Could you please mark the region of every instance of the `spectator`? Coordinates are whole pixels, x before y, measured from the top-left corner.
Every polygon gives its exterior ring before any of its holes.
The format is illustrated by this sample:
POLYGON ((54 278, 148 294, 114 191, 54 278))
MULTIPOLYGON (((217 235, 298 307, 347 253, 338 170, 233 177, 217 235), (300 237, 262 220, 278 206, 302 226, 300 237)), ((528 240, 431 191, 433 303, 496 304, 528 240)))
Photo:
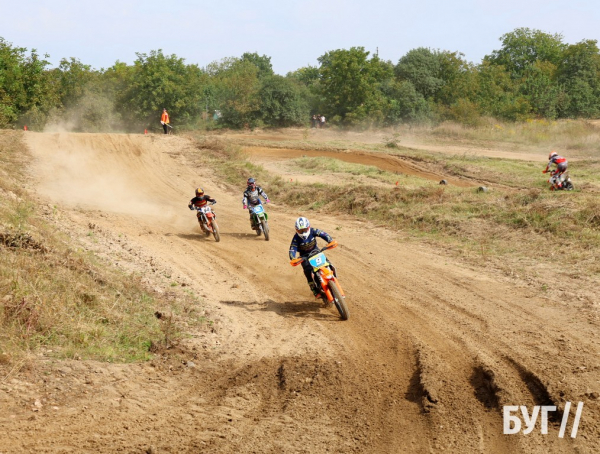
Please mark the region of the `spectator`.
POLYGON ((170 121, 169 120, 169 115, 166 108, 164 108, 161 117, 161 124, 163 125, 164 133, 164 134, 168 134, 168 129, 170 121))
POLYGON ((320 128, 325 128, 325 125, 326 121, 325 116, 321 115, 319 119, 320 123, 320 128))

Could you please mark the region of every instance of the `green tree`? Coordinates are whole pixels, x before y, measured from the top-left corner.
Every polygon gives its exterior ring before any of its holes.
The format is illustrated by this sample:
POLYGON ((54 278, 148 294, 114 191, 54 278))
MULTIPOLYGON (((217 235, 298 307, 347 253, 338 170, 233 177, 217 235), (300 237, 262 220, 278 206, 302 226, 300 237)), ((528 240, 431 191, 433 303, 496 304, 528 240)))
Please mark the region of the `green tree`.
POLYGON ((304 124, 309 116, 309 109, 307 101, 307 96, 303 93, 304 88, 298 83, 291 79, 276 75, 262 79, 261 87, 258 95, 260 100, 260 117, 264 123, 273 126, 284 127, 304 124))
POLYGON ((320 67, 320 90, 323 101, 320 111, 330 116, 333 121, 339 120, 344 123, 356 123, 368 118, 374 120, 383 119, 387 106, 387 102, 380 89, 382 83, 393 76, 393 67, 376 56, 369 59, 369 52, 365 51, 363 47, 354 47, 348 50, 339 50, 331 51, 319 57, 320 67))
POLYGON ((404 56, 399 61, 395 68, 396 77, 400 80, 409 81, 424 98, 433 98, 445 83, 441 76, 442 68, 442 60, 440 52, 431 50, 427 48, 418 48, 410 51, 404 56))
POLYGON ((241 61, 246 62, 252 63, 256 66, 258 70, 258 74, 257 74, 259 78, 268 77, 274 75, 271 62, 271 57, 265 56, 267 55, 260 56, 256 53, 250 53, 246 52, 241 56, 241 61))
POLYGON ((547 61, 537 61, 526 69, 520 82, 519 91, 528 101, 534 114, 539 117, 553 119, 557 117, 562 98, 564 98, 563 93, 556 79, 556 65, 547 61))
POLYGON ((143 124, 152 124, 157 122, 163 107, 168 109, 172 118, 180 125, 191 124, 198 119, 203 109, 203 88, 208 82, 208 76, 196 65, 186 65, 183 59, 175 55, 165 56, 160 48, 158 51, 151 51, 149 55, 142 53, 136 53, 137 59, 134 63, 134 69, 130 81, 130 85, 119 101, 121 107, 129 105, 128 112, 131 116, 130 123, 139 122, 143 124))
POLYGON ((510 120, 522 120, 528 118, 531 112, 531 107, 526 98, 519 94, 519 82, 512 79, 509 73, 505 70, 504 66, 490 64, 488 61, 484 60, 478 69, 477 78, 477 86, 474 101, 482 114, 510 120))
POLYGON ((35 48, 27 55, 27 48, 15 47, 0 37, 0 127, 4 127, 20 119, 38 127, 42 126, 48 111, 57 103, 57 91, 53 83, 53 77, 45 70, 50 64, 47 60, 41 59, 35 48))
POLYGON ((519 79, 523 77, 527 68, 538 62, 549 62, 556 66, 560 64, 564 50, 566 46, 562 41, 563 38, 561 34, 549 34, 538 30, 526 28, 518 28, 513 31, 502 36, 500 39, 502 43, 502 48, 494 51, 483 59, 491 64, 504 66, 513 79, 519 79))
POLYGON ((251 62, 238 59, 231 59, 219 65, 213 65, 212 69, 216 75, 214 81, 218 107, 222 114, 220 121, 223 125, 235 127, 255 127, 259 116, 260 101, 259 96, 260 82, 258 76, 259 71, 257 66, 251 62))
POLYGON ((600 115, 600 55, 596 40, 585 40, 577 44, 568 46, 564 53, 563 59, 558 69, 558 81, 565 89, 567 101, 561 112, 561 116, 572 117, 596 117, 600 115))
POLYGON ((385 122, 388 124, 395 124, 401 122, 414 122, 425 121, 431 117, 431 110, 430 105, 421 93, 419 93, 411 82, 406 80, 394 81, 390 84, 384 87, 384 92, 389 101, 389 106, 386 113, 385 122))

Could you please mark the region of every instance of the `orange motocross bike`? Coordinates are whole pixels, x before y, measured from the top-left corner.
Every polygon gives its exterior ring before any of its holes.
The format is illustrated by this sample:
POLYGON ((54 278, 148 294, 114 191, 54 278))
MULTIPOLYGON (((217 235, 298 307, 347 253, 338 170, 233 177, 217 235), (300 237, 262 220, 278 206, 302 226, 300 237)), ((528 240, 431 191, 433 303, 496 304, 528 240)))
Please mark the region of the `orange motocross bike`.
POLYGON ((216 215, 212 210, 210 206, 206 205, 202 207, 196 207, 196 211, 198 212, 198 221, 201 229, 207 237, 212 234, 214 237, 216 242, 220 242, 220 237, 218 225, 215 219, 216 215))
MULTIPOLYGON (((308 260, 312 268, 312 276, 317 288, 320 289, 320 296, 327 305, 333 303, 338 311, 342 320, 347 320, 349 317, 349 312, 345 300, 345 295, 336 275, 335 269, 328 261, 323 251, 337 247, 338 243, 334 240, 321 249, 317 249, 311 252, 305 260, 308 260)), ((301 257, 289 261, 292 266, 296 266, 302 263, 305 259, 301 257)))

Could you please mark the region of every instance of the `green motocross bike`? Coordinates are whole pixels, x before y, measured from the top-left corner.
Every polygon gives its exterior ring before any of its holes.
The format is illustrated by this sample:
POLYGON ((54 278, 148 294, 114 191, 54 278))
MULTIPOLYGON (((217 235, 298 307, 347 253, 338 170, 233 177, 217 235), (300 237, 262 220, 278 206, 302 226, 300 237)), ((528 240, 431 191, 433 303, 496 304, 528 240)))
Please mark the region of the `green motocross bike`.
POLYGON ((258 205, 250 206, 251 215, 251 219, 252 229, 256 231, 257 236, 264 234, 265 241, 269 241, 269 235, 268 216, 261 202, 260 201, 258 205))

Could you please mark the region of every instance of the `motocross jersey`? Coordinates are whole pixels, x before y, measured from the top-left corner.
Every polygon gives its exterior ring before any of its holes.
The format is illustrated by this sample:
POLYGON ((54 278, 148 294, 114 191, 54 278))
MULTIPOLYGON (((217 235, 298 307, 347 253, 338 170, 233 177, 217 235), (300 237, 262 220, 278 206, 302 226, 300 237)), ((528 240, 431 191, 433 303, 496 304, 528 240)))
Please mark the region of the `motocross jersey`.
POLYGON ((554 155, 550 160, 547 166, 548 170, 552 164, 556 165, 557 170, 562 171, 566 170, 568 163, 568 161, 563 157, 558 155, 554 155))
POLYGON ((297 234, 295 234, 292 240, 289 251, 290 259, 294 259, 297 252, 301 256, 305 256, 315 249, 317 249, 317 236, 329 243, 334 240, 330 235, 320 229, 310 228, 309 236, 305 239, 297 234))
POLYGON ((262 196, 265 200, 269 199, 267 195, 260 186, 256 186, 253 190, 249 185, 243 193, 244 197, 243 198, 243 205, 256 205, 260 203, 259 196, 262 196))
POLYGON ((199 208, 207 205, 208 201, 212 203, 217 201, 209 196, 209 195, 206 194, 200 197, 194 197, 190 202, 188 206, 191 208, 194 207, 199 208))

